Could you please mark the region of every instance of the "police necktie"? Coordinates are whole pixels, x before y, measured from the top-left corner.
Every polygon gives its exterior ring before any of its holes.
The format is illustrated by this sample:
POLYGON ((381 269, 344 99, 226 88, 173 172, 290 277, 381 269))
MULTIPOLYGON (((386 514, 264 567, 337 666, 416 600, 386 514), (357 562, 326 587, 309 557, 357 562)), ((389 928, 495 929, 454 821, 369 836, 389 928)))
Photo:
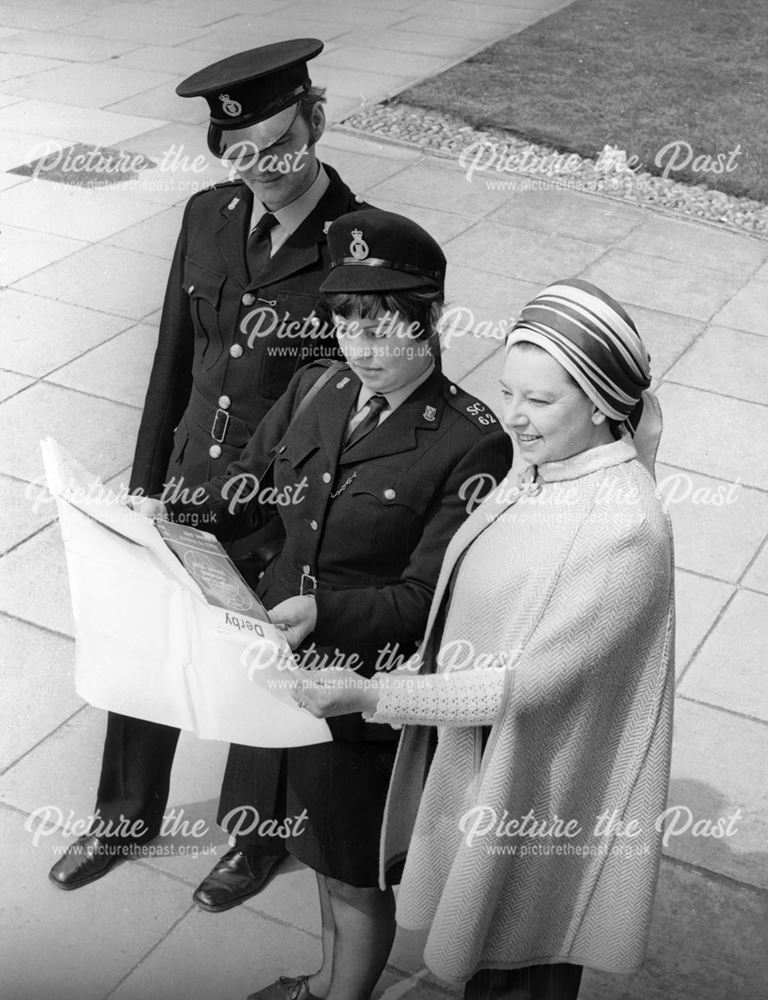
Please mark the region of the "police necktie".
POLYGON ((265 213, 259 220, 249 236, 246 249, 246 255, 249 274, 252 281, 265 269, 269 262, 271 255, 271 242, 269 234, 278 222, 277 218, 271 213, 265 213))
POLYGON ((345 451, 360 441, 378 425, 381 412, 389 406, 388 402, 385 396, 377 394, 371 397, 368 402, 368 412, 364 418, 354 427, 344 445, 345 451))

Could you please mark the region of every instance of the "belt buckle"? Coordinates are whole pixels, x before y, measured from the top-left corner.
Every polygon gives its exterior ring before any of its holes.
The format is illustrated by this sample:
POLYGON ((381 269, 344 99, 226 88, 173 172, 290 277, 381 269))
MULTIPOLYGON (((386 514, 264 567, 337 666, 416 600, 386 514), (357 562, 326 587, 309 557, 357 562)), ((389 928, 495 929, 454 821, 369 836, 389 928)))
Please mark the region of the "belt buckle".
POLYGON ((216 411, 211 429, 211 436, 217 443, 223 443, 229 425, 230 415, 228 411, 218 408, 216 411), (222 423, 221 429, 219 435, 217 432, 220 422, 222 423))
POLYGON ((317 578, 308 573, 302 573, 300 584, 300 596, 307 596, 313 593, 317 590, 317 578))

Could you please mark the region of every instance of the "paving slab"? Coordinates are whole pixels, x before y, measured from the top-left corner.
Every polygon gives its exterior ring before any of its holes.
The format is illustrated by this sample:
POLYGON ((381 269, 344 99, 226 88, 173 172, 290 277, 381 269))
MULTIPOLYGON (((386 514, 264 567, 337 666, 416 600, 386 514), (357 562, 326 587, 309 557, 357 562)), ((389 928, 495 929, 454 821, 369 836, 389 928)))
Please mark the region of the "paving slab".
MULTIPOLYGON (((313 75, 320 85, 324 84, 325 67, 338 67, 350 70, 387 73, 410 78, 429 76, 447 67, 453 60, 438 56, 423 55, 416 53, 397 52, 371 47, 336 47, 329 52, 324 51, 313 63, 313 75)), ((370 7, 359 12, 367 16, 370 7)))
POLYGON ((322 85, 327 87, 330 93, 345 97, 357 98, 362 103, 374 104, 381 99, 395 94, 407 88, 416 78, 414 74, 405 74, 397 75, 392 72, 378 72, 335 66, 326 64, 317 72, 316 77, 318 81, 322 80, 322 85))
POLYGON ((394 9, 384 4, 380 8, 369 4, 364 7, 360 7, 356 4, 347 4, 339 2, 315 4, 298 2, 289 4, 290 17, 305 17, 313 19, 320 14, 334 25, 377 25, 383 27, 388 27, 408 19, 408 12, 401 9, 394 9))
POLYGON ((189 905, 185 888, 174 881, 134 865, 119 865, 107 878, 75 892, 61 892, 47 881, 47 871, 56 858, 54 847, 61 849, 69 840, 59 835, 48 836, 35 846, 32 833, 24 829, 25 816, 4 807, 0 809, 0 835, 5 851, 16 860, 4 875, 5 892, 3 953, 11 960, 3 963, 3 995, 9 1000, 33 1000, 52 995, 64 1000, 102 1000, 170 930, 189 905))
POLYGON ((663 377, 667 371, 691 344, 705 327, 703 322, 686 317, 648 309, 633 304, 630 308, 630 314, 638 329, 651 357, 651 370, 655 378, 663 377))
POLYGON ((705 638, 735 592, 734 587, 720 581, 686 572, 678 569, 675 576, 676 606, 677 610, 676 627, 676 675, 678 679, 684 672, 694 654, 705 638))
MULTIPOLYGON (((421 225, 443 246, 452 239, 472 226, 474 222, 472 217, 438 209, 407 205, 399 202, 381 198, 377 195, 375 199, 375 207, 388 211, 404 215, 421 225)), ((324 162, 334 162, 325 152, 323 158, 324 162)), ((342 163, 343 158, 340 154, 337 162, 342 163)))
POLYGON ((20 54, 4 55, 0 69, 0 76, 4 89, 12 88, 15 80, 26 75, 55 69, 64 65, 60 60, 48 59, 39 56, 20 54))
MULTIPOLYGON (((15 131, 0 128, 0 142, 2 147, 0 151, 0 170, 7 171, 27 163, 32 162, 57 148, 54 141, 44 139, 40 136, 29 132, 15 131)), ((4 183, 28 183, 27 177, 20 175, 3 173, 4 183)))
POLYGON ((746 574, 742 582, 744 586, 763 592, 768 595, 768 545, 764 545, 763 548, 746 574))
MULTIPOLYGON (((231 18, 198 34, 198 37, 178 43, 182 48, 220 51, 222 59, 225 55, 242 49, 284 40, 293 37, 319 37, 328 42, 348 32, 351 26, 315 18, 302 19, 275 14, 275 17, 243 15, 231 18)), ((163 44, 162 39, 145 39, 154 44, 163 44)))
POLYGON ((158 338, 158 329, 148 324, 138 324, 123 333, 94 349, 48 376, 47 381, 94 395, 141 408, 143 406, 158 338))
POLYGON ((395 175, 401 170, 406 169, 406 164, 396 160, 392 161, 377 154, 373 149, 357 153, 339 150, 331 146, 326 146, 322 139, 318 150, 321 160, 343 173, 346 183, 356 192, 365 192, 385 179, 395 175))
POLYGON ((110 16, 108 8, 105 13, 87 17, 64 30, 82 35, 133 41, 146 44, 174 45, 193 40, 203 35, 205 29, 196 26, 182 25, 127 16, 110 16))
MULTIPOLYGON (((768 280, 761 280, 756 277, 738 290, 715 316, 714 319, 718 324, 763 335, 768 335, 768 280)), ((768 275, 763 276, 768 279, 768 275)))
POLYGON ((660 388, 658 394, 665 420, 665 428, 659 448, 659 461, 685 469, 698 471, 732 482, 738 477, 743 484, 768 490, 768 409, 763 406, 668 383, 660 388), (748 433, 739 435, 739 448, 733 448, 732 428, 750 429, 748 433))
POLYGON ((698 224, 694 222, 647 213, 645 220, 622 240, 619 245, 623 249, 677 262, 683 262, 693 266, 704 264, 707 268, 728 273, 739 283, 752 275, 768 257, 768 242, 754 239, 744 239, 742 235, 728 232, 714 226, 698 224))
POLYGON ((150 121, 145 118, 117 114, 95 108, 83 108, 52 101, 30 100, 26 99, 0 109, 0 128, 11 131, 32 132, 39 137, 111 145, 165 123, 158 119, 150 121))
POLYGON ((503 351, 497 351, 467 374, 461 377, 461 387, 478 398, 491 410, 496 414, 497 418, 501 416, 501 389, 499 383, 501 372, 503 368, 503 351))
POLYGON ((465 39, 453 35, 439 34, 429 30, 418 32, 414 30, 403 31, 392 28, 355 28, 344 35, 344 45, 353 48, 371 48, 389 50, 400 53, 414 53, 456 62, 486 46, 483 41, 473 40, 469 43, 470 51, 465 39))
POLYGON ((570 237, 539 233, 531 229, 515 228, 484 221, 478 223, 447 244, 446 251, 455 260, 471 261, 473 266, 492 274, 501 275, 536 283, 542 286, 556 279, 578 275, 605 252, 605 247, 570 237))
MULTIPOLYGON (((487 273, 479 269, 454 264, 450 252, 446 281, 446 308, 442 324, 445 331, 443 357, 446 372, 451 378, 463 379, 467 372, 498 350, 518 313, 527 301, 541 289, 540 284, 510 278, 490 283, 487 273)), ((502 361, 499 356, 497 378, 501 375, 502 361)))
POLYGON ((666 380, 762 404, 768 403, 768 347, 763 336, 715 325, 707 328, 701 336, 665 374, 666 380))
POLYGON ((167 278, 163 268, 159 268, 155 259, 145 254, 104 245, 88 247, 59 262, 55 263, 16 283, 15 288, 45 297, 139 320, 162 304, 167 278))
POLYGON ((0 291, 0 306, 3 316, 3 362, 14 371, 37 377, 42 376, 68 362, 127 328, 132 323, 128 318, 115 316, 89 308, 60 303, 55 308, 55 317, 50 298, 45 298, 11 288, 0 291))
POLYGON ((694 266, 681 263, 671 269, 668 261, 646 254, 635 253, 620 249, 612 249, 580 276, 601 286, 624 303, 708 321, 733 294, 733 281, 727 274, 699 265, 694 266))
POLYGON ((631 976, 612 976, 586 970, 578 1000, 737 1000, 760 1000, 764 995, 768 974, 768 953, 763 944, 765 927, 768 922, 768 894, 687 867, 668 860, 662 864, 648 953, 643 969, 631 976))
MULTIPOLYGON (((403 33, 410 32, 427 34, 431 32, 437 36, 446 36, 465 40, 469 39, 479 43, 483 42, 487 44, 494 40, 505 37, 509 34, 510 22, 507 17, 506 23, 494 20, 490 16, 484 17, 484 8, 477 8, 477 15, 472 18, 462 18, 447 16, 434 17, 419 15, 401 21, 395 26, 395 30, 403 33)), ((534 18, 524 13, 516 20, 521 26, 532 23, 534 18)))
POLYGON ((115 65, 176 74, 182 76, 188 76, 207 65, 221 59, 221 51, 212 49, 207 52, 201 48, 192 49, 158 45, 139 45, 115 60, 115 65))
POLYGON ((116 195, 100 190, 91 190, 37 179, 29 181, 21 187, 0 193, 0 223, 45 233, 90 242, 102 239, 162 211, 163 206, 135 197, 116 195))
MULTIPOLYGON (((9 27, 39 29, 41 20, 41 12, 39 8, 23 8, 7 5, 0 5, 0 24, 9 27)), ((69 9, 59 10, 55 9, 47 11, 45 15, 46 27, 60 29, 76 23, 83 20, 83 15, 77 12, 77 7, 74 3, 69 9)))
POLYGON ((72 616, 69 581, 67 573, 63 546, 57 523, 53 523, 13 549, 3 557, 3 572, 0 578, 0 611, 19 619, 33 623, 64 636, 74 636, 74 624, 72 616))
POLYGON ((130 463, 140 415, 136 409, 57 386, 39 383, 0 404, 0 472, 31 480, 42 475, 43 470, 39 444, 41 438, 52 435, 83 464, 104 477, 110 477, 130 463))
POLYGON ((0 370, 0 401, 9 398, 28 386, 33 380, 29 377, 20 375, 15 372, 0 370))
MULTIPOLYGON (((629 205, 554 187, 546 190, 531 190, 517 192, 489 216, 492 221, 513 227, 531 229, 544 234, 568 236, 601 245, 613 244, 647 222, 647 213, 629 205)), ((493 147, 489 146, 481 162, 489 162, 493 147)))
POLYGON ((370 193, 373 200, 378 196, 411 205, 451 211, 476 217, 485 216, 507 200, 509 193, 484 190, 480 185, 469 183, 455 164, 435 159, 428 161, 421 159, 407 172, 386 180, 372 188, 370 193))
POLYGON ((676 563, 679 567, 736 584, 768 535, 768 495, 761 491, 749 489, 737 483, 730 483, 660 464, 657 468, 657 488, 672 520, 676 563))
POLYGON ((21 94, 27 99, 34 99, 90 108, 102 108, 124 98, 162 84, 167 85, 176 78, 167 73, 160 73, 107 64, 99 67, 98 86, 94 85, 93 67, 87 63, 70 63, 41 74, 22 77, 4 83, 4 91, 10 94, 21 94))
POLYGON ((697 701, 739 713, 750 718, 768 722, 768 688, 765 684, 765 651, 768 647, 768 596, 741 589, 737 592, 717 624, 707 638, 687 669, 678 689, 679 693, 697 701))
POLYGON ((0 615, 0 642, 7 657, 7 664, 3 671, 3 684, 0 690, 0 707, 5 721, 0 733, 0 772, 4 771, 80 709, 83 703, 74 691, 74 641, 0 615))
POLYGON ((0 284, 8 285, 45 267, 51 263, 67 256, 86 245, 85 242, 11 226, 4 226, 0 238, 0 284))
POLYGON ((768 756, 768 726, 678 697, 675 704, 675 732, 667 816, 665 822, 665 855, 754 886, 768 888, 768 789, 764 780, 764 763, 768 756))
POLYGON ((0 509, 3 513, 0 523, 0 553, 5 553, 55 519, 56 509, 51 496, 42 484, 31 484, 26 481, 5 476, 0 476, 0 509))
POLYGON ((165 84, 159 85, 136 94, 113 102, 105 102, 102 106, 112 112, 137 116, 145 116, 153 119, 162 118, 172 122, 191 124, 200 127, 207 123, 209 115, 203 102, 181 98, 175 92, 175 85, 181 81, 182 76, 173 76, 173 85, 165 84))
POLYGON ((125 249, 147 254, 169 261, 172 257, 180 229, 183 213, 183 207, 179 206, 166 209, 146 220, 129 227, 105 239, 105 243, 125 249))
POLYGON ((194 908, 110 996, 110 1000, 145 1000, 150 996, 161 996, 168 1000, 188 1000, 215 995, 220 1000, 242 1000, 245 995, 270 985, 281 975, 293 975, 320 967, 320 942, 301 931, 288 928, 242 907, 223 914, 208 914, 194 908))
POLYGON ((118 57, 136 48, 136 43, 111 39, 104 39, 66 34, 62 32, 36 30, 18 32, 9 37, 1 38, 0 51, 8 53, 20 53, 56 59, 91 63, 118 57))

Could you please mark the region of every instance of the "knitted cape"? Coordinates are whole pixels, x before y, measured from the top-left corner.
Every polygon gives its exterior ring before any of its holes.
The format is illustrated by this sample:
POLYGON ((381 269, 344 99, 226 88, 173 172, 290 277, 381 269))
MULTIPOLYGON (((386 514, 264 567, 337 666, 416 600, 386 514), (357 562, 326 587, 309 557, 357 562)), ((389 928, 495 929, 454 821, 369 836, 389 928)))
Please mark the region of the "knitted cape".
POLYGON ((437 683, 427 677, 411 678, 413 691, 393 695, 383 715, 438 724, 438 747, 428 767, 429 727, 407 724, 399 747, 382 829, 382 871, 408 853, 398 900, 398 923, 408 928, 431 927, 423 957, 429 969, 445 980, 464 982, 479 968, 508 968, 565 961, 624 974, 638 968, 645 951, 661 853, 661 833, 656 823, 666 804, 672 734, 674 616, 672 530, 648 472, 638 463, 632 442, 627 438, 539 468, 540 493, 516 502, 509 476, 460 528, 446 552, 427 627, 421 672, 439 671, 438 651, 460 638, 484 655, 490 651, 505 668, 504 696, 486 721, 492 726, 484 751, 480 726, 447 725, 449 712, 423 713, 435 697, 419 700, 419 687, 437 683), (494 543, 484 546, 482 563, 469 557, 487 530, 494 543), (449 605, 455 591, 463 595, 458 615, 449 605))

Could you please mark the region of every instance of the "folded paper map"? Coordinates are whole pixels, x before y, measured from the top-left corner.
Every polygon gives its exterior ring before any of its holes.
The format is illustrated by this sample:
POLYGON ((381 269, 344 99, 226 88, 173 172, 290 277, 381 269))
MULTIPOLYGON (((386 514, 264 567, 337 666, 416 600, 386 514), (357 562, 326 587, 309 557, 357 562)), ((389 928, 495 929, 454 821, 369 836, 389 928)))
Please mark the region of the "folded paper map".
POLYGON ((50 437, 41 443, 49 490, 56 498, 67 563, 76 633, 76 690, 83 699, 97 707, 191 731, 200 737, 263 747, 302 746, 331 740, 327 724, 297 707, 290 693, 297 667, 289 647, 218 541, 207 532, 163 521, 156 522, 131 510, 120 497, 82 467, 50 437))

